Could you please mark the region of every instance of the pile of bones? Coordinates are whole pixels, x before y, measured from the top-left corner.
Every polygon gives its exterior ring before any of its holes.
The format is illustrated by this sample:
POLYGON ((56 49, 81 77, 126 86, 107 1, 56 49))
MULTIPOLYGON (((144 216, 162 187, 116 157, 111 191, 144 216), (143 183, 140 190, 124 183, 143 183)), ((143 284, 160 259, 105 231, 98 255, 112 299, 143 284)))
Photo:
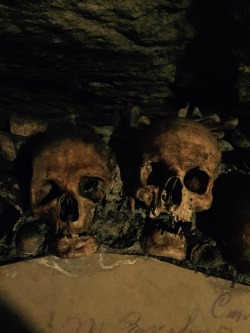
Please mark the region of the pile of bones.
POLYGON ((153 120, 140 115, 139 106, 133 106, 129 112, 129 124, 122 126, 123 118, 117 126, 87 126, 82 122, 76 123, 75 118, 65 119, 59 124, 51 124, 29 117, 21 117, 15 114, 8 116, 0 132, 0 260, 2 264, 50 254, 63 258, 74 258, 98 252, 110 252, 152 256, 181 266, 250 285, 250 170, 244 157, 249 153, 250 141, 237 129, 238 119, 221 120, 217 114, 203 115, 197 107, 191 113, 187 107, 180 110, 175 116, 153 120))

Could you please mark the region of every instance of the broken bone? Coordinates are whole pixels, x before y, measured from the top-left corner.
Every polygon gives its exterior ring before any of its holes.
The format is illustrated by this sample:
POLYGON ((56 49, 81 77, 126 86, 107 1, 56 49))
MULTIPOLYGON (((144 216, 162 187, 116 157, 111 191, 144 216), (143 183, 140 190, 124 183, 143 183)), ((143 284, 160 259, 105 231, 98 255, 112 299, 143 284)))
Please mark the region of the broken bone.
POLYGON ((77 234, 73 234, 71 235, 65 236, 58 239, 54 239, 50 241, 50 245, 49 247, 50 253, 51 253, 63 259, 68 259, 80 257, 85 255, 89 255, 95 253, 98 247, 98 243, 96 239, 94 237, 90 236, 80 236, 77 234))
POLYGON ((36 134, 43 133, 45 132, 47 128, 47 124, 46 122, 36 118, 30 117, 24 117, 20 115, 14 114, 10 116, 10 129, 11 133, 22 136, 28 137, 36 134))
POLYGON ((182 234, 176 234, 164 231, 158 230, 154 230, 152 234, 147 238, 146 242, 145 251, 149 254, 155 256, 161 256, 170 258, 178 260, 183 260, 186 258, 187 244, 185 236, 182 234))

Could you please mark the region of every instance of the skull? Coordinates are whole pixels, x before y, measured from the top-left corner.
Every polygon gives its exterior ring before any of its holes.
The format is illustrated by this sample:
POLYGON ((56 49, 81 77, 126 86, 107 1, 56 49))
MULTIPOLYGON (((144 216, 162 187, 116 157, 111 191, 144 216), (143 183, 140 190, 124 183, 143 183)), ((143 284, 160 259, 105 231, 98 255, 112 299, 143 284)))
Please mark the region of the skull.
POLYGON ((86 130, 78 134, 65 135, 59 134, 48 138, 36 151, 32 159, 33 173, 31 184, 31 208, 34 216, 43 218, 50 222, 53 228, 55 235, 50 247, 52 252, 60 257, 65 258, 77 257, 85 254, 89 254, 95 252, 97 248, 97 241, 93 236, 89 235, 91 223, 94 217, 96 206, 105 204, 105 200, 111 200, 111 196, 117 188, 117 179, 119 172, 113 153, 105 143, 95 134, 86 130))
MULTIPOLYGON (((217 175, 221 154, 216 138, 202 125, 196 122, 190 120, 177 118, 163 121, 150 129, 142 146, 142 150, 139 174, 140 180, 135 192, 135 197, 144 204, 151 219, 158 219, 164 216, 172 219, 172 225, 177 226, 176 221, 179 229, 180 222, 191 222, 194 213, 202 211, 210 208, 212 201, 212 190, 214 181, 217 175)), ((173 233, 163 233, 155 230, 153 235, 149 240, 146 250, 150 253, 156 255, 162 255, 177 259, 184 259, 186 255, 186 240, 183 234, 173 236, 173 233)))

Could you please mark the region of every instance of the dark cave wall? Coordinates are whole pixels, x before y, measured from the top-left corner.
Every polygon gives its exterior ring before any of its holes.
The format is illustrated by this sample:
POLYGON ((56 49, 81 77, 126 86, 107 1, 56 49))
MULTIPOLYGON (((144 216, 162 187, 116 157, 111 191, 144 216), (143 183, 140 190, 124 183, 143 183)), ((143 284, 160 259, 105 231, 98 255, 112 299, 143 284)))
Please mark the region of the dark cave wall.
POLYGON ((0 112, 16 112, 22 114, 30 114, 48 118, 69 117, 79 114, 89 122, 105 124, 110 123, 113 111, 125 109, 131 105, 138 104, 146 115, 164 115, 189 102, 202 107, 208 105, 222 108, 229 112, 236 108, 247 108, 250 103, 250 65, 249 34, 250 4, 246 1, 196 1, 188 0, 170 1, 162 0, 146 2, 142 0, 112 1, 108 0, 78 1, 36 1, 0 1, 0 34, 1 46, 0 61, 1 71, 0 94, 0 112))
POLYGON ((184 75, 188 75, 188 80, 183 80, 191 99, 198 101, 198 103, 207 103, 217 105, 225 110, 233 106, 246 107, 249 103, 249 76, 246 74, 249 69, 249 48, 248 44, 249 36, 249 23, 250 7, 248 1, 194 1, 190 9, 188 16, 194 27, 195 31, 195 36, 192 42, 188 46, 183 61, 183 71, 184 75))

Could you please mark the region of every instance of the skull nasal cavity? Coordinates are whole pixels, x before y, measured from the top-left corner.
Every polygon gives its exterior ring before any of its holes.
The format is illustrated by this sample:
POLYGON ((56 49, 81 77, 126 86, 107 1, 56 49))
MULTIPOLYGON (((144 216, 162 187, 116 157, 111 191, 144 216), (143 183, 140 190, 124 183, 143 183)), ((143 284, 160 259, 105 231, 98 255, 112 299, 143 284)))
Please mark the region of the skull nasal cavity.
POLYGON ((78 204, 77 200, 72 196, 68 194, 63 196, 60 201, 60 219, 65 222, 73 222, 77 221, 79 217, 78 204))
POLYGON ((180 205, 180 204, 182 200, 182 189, 183 187, 180 179, 179 178, 174 176, 168 180, 165 186, 166 196, 164 199, 164 201, 169 202, 172 204, 176 205, 180 205))
POLYGON ((209 181, 209 177, 206 172, 201 170, 197 168, 194 168, 187 172, 187 173, 184 178, 184 183, 187 189, 192 192, 200 194, 204 194, 206 192, 208 185, 209 181))

